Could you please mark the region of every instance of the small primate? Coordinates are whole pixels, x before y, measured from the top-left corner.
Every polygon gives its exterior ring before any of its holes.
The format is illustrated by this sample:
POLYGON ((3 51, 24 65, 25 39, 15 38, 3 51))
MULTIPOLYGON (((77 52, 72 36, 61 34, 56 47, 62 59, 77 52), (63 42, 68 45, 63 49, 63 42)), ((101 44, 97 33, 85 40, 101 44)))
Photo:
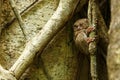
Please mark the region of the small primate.
MULTIPOLYGON (((89 46, 89 43, 97 39, 98 37, 96 36, 95 38, 91 38, 89 37, 89 33, 94 30, 96 29, 94 27, 90 27, 88 21, 88 19, 80 19, 76 21, 73 26, 74 32, 74 41, 76 45, 76 46, 78 49, 80 53, 78 57, 79 61, 79 66, 77 75, 78 75, 77 79, 75 80, 91 80, 90 71, 90 65, 89 67, 90 63, 89 50, 88 51, 89 46)), ((106 56, 101 47, 98 45, 97 56, 96 54, 97 58, 97 65, 98 69, 97 67, 98 75, 100 76, 98 76, 100 80, 108 80, 107 72, 106 57, 106 56)))
POLYGON ((95 29, 94 27, 89 27, 88 19, 83 18, 85 19, 80 19, 75 22, 73 26, 74 34, 74 39, 76 46, 80 51, 81 52, 87 54, 89 54, 88 48, 88 44, 96 39, 92 38, 90 38, 88 37, 89 33, 95 29))
POLYGON ((73 26, 74 34, 74 40, 75 44, 78 49, 80 53, 81 54, 77 54, 79 55, 78 61, 79 59, 79 66, 77 74, 77 79, 75 80, 91 80, 90 71, 90 58, 89 60, 90 56, 89 58, 89 52, 88 47, 89 49, 89 43, 95 40, 94 38, 90 38, 88 37, 90 32, 96 29, 93 27, 89 27, 88 19, 84 18, 85 19, 80 19, 75 22, 73 26))

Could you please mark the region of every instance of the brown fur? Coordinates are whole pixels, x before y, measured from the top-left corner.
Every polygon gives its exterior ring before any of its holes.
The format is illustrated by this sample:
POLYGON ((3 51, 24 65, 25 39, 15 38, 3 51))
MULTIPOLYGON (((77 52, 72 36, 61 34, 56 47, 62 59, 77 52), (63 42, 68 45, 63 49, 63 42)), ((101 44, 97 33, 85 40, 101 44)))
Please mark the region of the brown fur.
POLYGON ((80 19, 75 22, 73 27, 74 31, 74 39, 76 46, 79 50, 82 54, 83 53, 88 54, 89 53, 88 50, 88 45, 86 41, 87 37, 86 29, 88 28, 88 20, 86 19, 80 19))

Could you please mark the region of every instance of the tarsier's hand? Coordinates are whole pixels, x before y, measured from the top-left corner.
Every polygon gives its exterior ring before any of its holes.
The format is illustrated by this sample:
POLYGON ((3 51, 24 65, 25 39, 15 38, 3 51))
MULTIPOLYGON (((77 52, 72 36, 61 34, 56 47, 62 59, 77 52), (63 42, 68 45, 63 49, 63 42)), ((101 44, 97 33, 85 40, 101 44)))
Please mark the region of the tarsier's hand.
POLYGON ((74 40, 77 47, 80 51, 80 52, 85 54, 89 54, 88 48, 88 44, 92 41, 95 39, 93 39, 88 37, 89 33, 95 29, 93 27, 89 27, 88 20, 89 19, 80 19, 76 21, 73 26, 74 32, 74 40))

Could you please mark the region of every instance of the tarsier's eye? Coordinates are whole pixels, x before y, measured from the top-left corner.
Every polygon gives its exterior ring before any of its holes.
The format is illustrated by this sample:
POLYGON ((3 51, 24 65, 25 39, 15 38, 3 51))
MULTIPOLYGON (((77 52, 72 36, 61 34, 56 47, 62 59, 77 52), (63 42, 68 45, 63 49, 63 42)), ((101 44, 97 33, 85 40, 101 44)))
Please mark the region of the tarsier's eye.
POLYGON ((79 24, 81 26, 84 24, 79 24))
POLYGON ((79 26, 74 25, 74 28, 77 28, 79 26))

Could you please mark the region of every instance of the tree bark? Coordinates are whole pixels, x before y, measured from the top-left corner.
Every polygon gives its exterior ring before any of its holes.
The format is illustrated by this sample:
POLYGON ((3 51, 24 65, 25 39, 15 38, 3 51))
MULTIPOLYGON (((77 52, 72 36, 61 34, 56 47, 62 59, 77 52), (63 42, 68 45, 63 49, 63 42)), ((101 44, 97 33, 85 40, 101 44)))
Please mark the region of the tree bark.
POLYGON ((39 32, 32 40, 27 43, 25 48, 22 54, 12 67, 11 67, 9 71, 13 72, 16 78, 19 79, 19 78, 28 67, 32 62, 34 58, 37 54, 36 54, 39 50, 40 54, 43 50, 55 35, 57 32, 61 30, 63 26, 68 20, 73 13, 79 1, 77 0, 71 0, 67 1, 63 0, 60 0, 60 1, 59 5, 57 9, 53 15, 50 19, 46 24, 42 30, 42 31, 39 32), (71 5, 73 7, 68 7, 71 5), (67 11, 65 14, 66 9, 67 11))
POLYGON ((110 26, 109 35, 110 43, 108 49, 108 55, 107 60, 108 68, 109 76, 109 80, 119 80, 120 78, 120 8, 119 4, 120 6, 120 1, 116 0, 111 0, 111 22, 110 26))
MULTIPOLYGON (((70 20, 70 18, 74 9, 76 5, 78 0, 71 0, 70 4, 68 0, 60 0, 64 2, 64 3, 60 5, 62 6, 65 4, 64 9, 60 8, 59 8, 62 13, 60 13, 59 17, 55 16, 57 12, 55 12, 54 16, 54 20, 52 15, 56 8, 59 1, 57 0, 42 0, 44 1, 38 0, 24 0, 26 1, 20 0, 16 0, 19 7, 21 8, 17 7, 21 13, 21 11, 23 11, 22 15, 23 21, 24 21, 26 26, 24 28, 26 32, 27 38, 29 41, 26 46, 24 51, 24 44, 26 43, 23 38, 24 38, 22 33, 16 20, 14 18, 13 20, 13 15, 10 15, 10 18, 8 17, 2 21, 7 20, 4 24, 5 26, 2 32, 0 43, 0 51, 1 49, 0 56, 0 61, 1 65, 8 69, 9 69, 9 67, 13 65, 16 60, 18 59, 17 63, 9 70, 14 72, 12 73, 11 73, 6 70, 2 68, 0 68, 1 73, 5 71, 5 75, 13 75, 17 76, 17 79, 21 76, 23 72, 27 69, 27 70, 23 76, 25 77, 20 79, 24 80, 26 79, 33 80, 37 79, 48 80, 76 80, 76 77, 80 76, 81 77, 77 79, 80 80, 88 80, 89 74, 89 61, 85 58, 81 56, 77 56, 77 59, 76 56, 76 51, 73 50, 74 46, 70 44, 72 39, 69 37, 73 37, 72 34, 72 30, 67 29, 65 28, 56 36, 53 34, 55 34, 64 27, 65 22, 70 21, 66 26, 65 24, 65 26, 70 28, 73 24, 75 18, 75 16, 73 20, 70 20), (24 8, 29 5, 27 2, 32 2, 34 1, 38 1, 36 5, 24 12, 24 8), (35 60, 31 66, 30 64, 36 57, 34 56, 38 56, 37 58, 39 60, 35 60), (81 74, 76 75, 77 70, 80 71, 77 69, 80 69, 81 74), (21 53, 23 57, 18 58, 21 53), (55 36, 55 37, 51 42, 51 39, 55 36), (81 60, 77 61, 78 57, 81 60), (48 21, 51 16, 52 16, 52 18, 48 21), (10 73, 11 74, 6 74, 6 72, 10 73), (45 27, 42 29, 43 25, 45 27), (44 47, 46 49, 43 51, 44 47), (37 55, 40 53, 42 55, 37 55), (25 3, 24 7, 23 3, 25 3), (73 10, 69 10, 69 8, 71 9, 73 10), (87 72, 87 76, 85 75, 87 72), (50 43, 49 44, 49 45, 46 44, 50 43), (55 32, 53 31, 56 30, 55 32), (25 60, 25 65, 24 63, 25 60), (40 52, 39 51, 40 48, 40 52)), ((101 45, 105 51, 107 39, 106 34, 107 30, 105 29, 104 20, 100 18, 99 26, 100 25, 102 25, 99 29, 101 36, 101 43, 99 44, 104 44, 105 42, 105 46, 101 45)), ((80 12, 81 8, 88 0, 80 0, 80 2, 76 12, 80 12)), ((101 67, 102 62, 100 61, 104 60, 101 58, 97 60, 101 63, 99 64, 101 69, 104 69, 104 66, 101 67)), ((100 73, 104 73, 103 72, 99 72, 101 77, 102 76, 101 80, 105 77, 100 73)), ((101 52, 97 55, 101 57, 101 52)), ((9 6, 5 9, 8 10, 9 6)), ((3 1, 8 1, 6 0, 0 0, 3 1)), ((97 13, 101 15, 99 12, 97 13)), ((11 14, 11 11, 7 11, 10 12, 11 14)), ((80 13, 79 16, 81 16, 80 13)), ((81 11, 82 12, 85 10, 81 11)), ((97 70, 100 71, 102 70, 97 70)))

